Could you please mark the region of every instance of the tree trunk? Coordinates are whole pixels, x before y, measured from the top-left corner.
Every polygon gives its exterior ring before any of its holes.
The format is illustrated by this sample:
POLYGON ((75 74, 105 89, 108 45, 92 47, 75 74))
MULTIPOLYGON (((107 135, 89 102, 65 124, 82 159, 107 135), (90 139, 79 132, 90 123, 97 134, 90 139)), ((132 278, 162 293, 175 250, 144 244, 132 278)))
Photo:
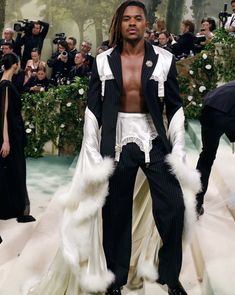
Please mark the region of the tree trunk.
POLYGON ((182 20, 185 1, 186 0, 170 0, 168 1, 167 14, 167 30, 172 33, 177 34, 179 34, 180 30, 180 25, 182 20))
POLYGON ((101 44, 103 40, 102 25, 102 19, 98 18, 100 19, 95 19, 94 21, 95 25, 96 39, 96 45, 95 43, 93 47, 96 48, 101 45, 101 44))
POLYGON ((1 0, 0 11, 0 32, 2 32, 5 24, 5 14, 6 0, 1 0))
POLYGON ((205 13, 205 8, 207 3, 206 2, 208 1, 202 0, 193 0, 192 3, 192 7, 191 7, 193 11, 193 15, 195 22, 196 31, 199 31, 201 26, 201 21, 206 14, 205 13))

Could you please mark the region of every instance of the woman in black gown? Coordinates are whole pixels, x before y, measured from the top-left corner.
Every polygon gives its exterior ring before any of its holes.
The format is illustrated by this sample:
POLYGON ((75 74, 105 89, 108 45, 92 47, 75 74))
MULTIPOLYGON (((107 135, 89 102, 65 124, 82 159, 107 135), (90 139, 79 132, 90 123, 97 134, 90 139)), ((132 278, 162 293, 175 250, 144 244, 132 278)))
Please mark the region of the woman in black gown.
POLYGON ((21 113, 21 102, 19 94, 11 80, 13 75, 19 71, 19 61, 17 55, 10 53, 3 56, 1 63, 4 69, 3 75, 0 84, 0 219, 17 218, 17 222, 25 222, 36 221, 33 216, 29 215, 30 207, 26 184, 26 165, 24 153, 24 150, 26 139, 23 121, 21 113))

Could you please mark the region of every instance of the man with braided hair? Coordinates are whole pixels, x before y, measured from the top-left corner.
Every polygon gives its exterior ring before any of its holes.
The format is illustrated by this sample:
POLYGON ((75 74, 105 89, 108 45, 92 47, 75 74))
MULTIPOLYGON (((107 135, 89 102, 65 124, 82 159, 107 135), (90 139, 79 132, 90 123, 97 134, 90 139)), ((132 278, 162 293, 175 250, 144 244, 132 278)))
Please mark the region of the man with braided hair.
MULTIPOLYGON (((114 273, 116 279, 109 288, 106 294, 121 294, 121 288, 127 281, 131 252, 131 237, 133 193, 136 176, 139 168, 143 171, 148 181, 152 198, 153 216, 162 241, 162 246, 159 252, 158 277, 158 283, 168 285, 169 294, 187 294, 179 281, 179 277, 182 261, 182 235, 184 224, 184 216, 185 206, 182 192, 179 182, 170 170, 168 156, 168 164, 165 158, 169 153, 180 161, 185 159, 184 144, 184 118, 177 80, 175 62, 172 54, 158 47, 153 46, 144 40, 144 34, 148 24, 146 18, 146 9, 143 3, 139 1, 125 1, 117 9, 112 21, 110 29, 110 49, 97 56, 93 66, 88 95, 88 104, 86 112, 86 121, 88 125, 88 119, 96 122, 97 126, 102 127, 100 142, 92 136, 87 141, 86 147, 90 145, 92 154, 97 146, 102 157, 108 156, 115 159, 115 170, 109 181, 109 192, 103 210, 103 245, 108 269, 114 273), (167 134, 164 126, 162 112, 165 104, 168 123, 167 134)), ((100 162, 97 156, 94 161, 100 162)))

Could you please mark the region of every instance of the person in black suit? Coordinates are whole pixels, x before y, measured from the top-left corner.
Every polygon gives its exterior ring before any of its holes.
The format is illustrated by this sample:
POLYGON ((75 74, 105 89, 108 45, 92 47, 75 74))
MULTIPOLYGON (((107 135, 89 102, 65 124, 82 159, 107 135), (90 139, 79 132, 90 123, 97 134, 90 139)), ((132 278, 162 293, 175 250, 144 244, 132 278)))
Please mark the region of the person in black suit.
POLYGON ((194 52, 194 34, 195 26, 193 22, 189 20, 183 20, 181 24, 181 30, 182 34, 177 41, 173 40, 172 41, 172 46, 171 44, 173 54, 175 55, 178 60, 182 55, 186 55, 186 56, 190 54, 190 51, 194 52))
POLYGON ((200 217, 204 212, 203 204, 204 202, 204 197, 207 191, 209 178, 212 166, 215 159, 220 139, 223 134, 226 134, 230 141, 233 142, 235 141, 235 95, 234 97, 235 89, 235 80, 232 81, 221 86, 210 92, 204 97, 202 113, 200 118, 201 126, 202 150, 199 157, 197 164, 197 168, 201 174, 202 190, 201 192, 197 194, 197 212, 200 217))
POLYGON ((43 44, 45 38, 48 32, 49 28, 49 24, 45 22, 41 21, 36 21, 38 22, 32 22, 32 28, 29 30, 25 31, 24 35, 22 37, 22 32, 18 32, 16 40, 16 44, 19 51, 21 51, 21 47, 24 46, 23 55, 22 54, 21 65, 22 69, 25 69, 26 64, 29 59, 31 59, 31 53, 33 48, 38 48, 40 52, 42 52, 43 44))
POLYGON ((176 159, 183 165, 185 160, 184 141, 184 115, 176 75, 175 59, 171 53, 144 40, 144 34, 147 27, 146 14, 146 9, 143 3, 139 1, 125 1, 118 8, 113 18, 110 29, 110 48, 97 56, 94 62, 89 87, 84 131, 83 148, 88 150, 87 154, 91 160, 90 165, 100 165, 106 156, 111 157, 115 162, 115 170, 109 181, 109 192, 102 212, 103 226, 103 245, 108 269, 114 273, 116 279, 109 287, 106 294, 120 295, 122 286, 126 284, 128 275, 131 252, 131 237, 133 193, 136 176, 139 168, 143 171, 148 181, 152 198, 154 219, 163 243, 158 256, 159 260, 158 269, 159 276, 158 283, 167 284, 169 294, 182 295, 187 294, 179 281, 179 277, 182 261, 182 233, 184 226, 184 218, 185 206, 182 191, 177 178, 176 166, 170 161, 166 163, 166 156, 176 159), (162 102, 166 107, 166 114, 168 121, 168 126, 166 132, 162 114, 162 102), (171 173, 169 166, 176 168, 175 174, 171 173), (100 129, 102 129, 100 141, 100 129))

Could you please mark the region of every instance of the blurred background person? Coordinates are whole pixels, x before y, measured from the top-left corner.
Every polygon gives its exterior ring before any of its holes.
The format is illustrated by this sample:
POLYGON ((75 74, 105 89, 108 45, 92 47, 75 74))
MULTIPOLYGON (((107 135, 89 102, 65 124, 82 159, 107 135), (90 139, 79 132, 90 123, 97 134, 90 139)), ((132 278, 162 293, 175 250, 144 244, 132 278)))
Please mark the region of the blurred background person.
POLYGON ((45 91, 47 91, 49 86, 49 80, 46 75, 46 67, 42 65, 40 65, 36 70, 36 74, 35 76, 31 76, 24 86, 24 91, 34 93, 45 91))
POLYGON ((4 67, 4 72, 0 84, 0 154, 0 193, 1 197, 0 204, 0 219, 17 218, 17 222, 28 222, 35 221, 34 217, 30 215, 30 204, 26 184, 26 165, 24 153, 24 148, 26 144, 26 136, 21 111, 21 98, 15 86, 11 81, 14 74, 18 72, 20 67, 17 55, 13 53, 10 53, 3 56, 1 62, 4 67))
POLYGON ((68 63, 69 48, 67 42, 64 40, 62 40, 58 42, 57 50, 56 52, 52 54, 51 58, 47 61, 47 65, 52 68, 52 72, 51 77, 55 85, 61 84, 65 83, 63 81, 67 79, 69 74, 70 68, 69 61, 68 63))
POLYGON ((228 17, 224 27, 226 30, 232 34, 235 34, 235 0, 232 0, 231 3, 231 7, 233 12, 231 16, 228 17))
POLYGON ((182 57, 186 57, 190 55, 191 51, 194 52, 194 33, 195 27, 194 23, 190 20, 183 20, 181 24, 181 33, 182 33, 178 39, 178 40, 173 39, 171 43, 171 46, 173 54, 175 55, 177 59, 180 59, 182 57))
POLYGON ((172 50, 170 44, 170 34, 166 31, 159 33, 158 42, 158 46, 167 50, 172 53, 172 50))
POLYGON ((19 51, 21 51, 21 47, 24 46, 21 62, 21 65, 22 69, 25 69, 26 64, 29 59, 31 59, 31 53, 33 48, 38 48, 40 52, 42 52, 43 44, 45 38, 48 32, 49 28, 49 24, 45 22, 41 21, 36 21, 38 22, 32 22, 30 29, 25 31, 24 33, 20 31, 18 32, 16 40, 16 45, 19 51), (24 34, 22 37, 22 33, 24 34))
POLYGON ((213 30, 214 30, 212 26, 212 24, 208 18, 204 18, 203 20, 202 18, 201 24, 201 28, 200 32, 197 33, 196 36, 205 36, 206 40, 206 41, 210 41, 213 37, 214 35, 212 31, 213 30))
POLYGON ((71 69, 74 65, 75 67, 75 61, 74 63, 75 56, 77 53, 78 52, 76 48, 77 41, 76 38, 72 37, 68 37, 70 38, 67 38, 67 42, 69 50, 68 53, 69 53, 69 57, 67 58, 69 58, 68 63, 69 61, 69 66, 71 69))
POLYGON ((70 71, 69 76, 69 80, 72 81, 73 81, 75 77, 88 77, 90 71, 88 65, 85 63, 86 59, 86 55, 82 52, 78 52, 75 56, 75 65, 70 71))
POLYGON ((19 52, 17 52, 17 49, 15 40, 14 39, 13 40, 15 31, 13 29, 9 28, 5 28, 3 31, 3 37, 0 41, 0 46, 2 46, 2 45, 7 43, 12 45, 13 52, 15 52, 18 56, 19 54, 19 52))
POLYGON ((31 76, 36 76, 36 73, 38 68, 43 66, 44 68, 46 65, 47 64, 43 61, 41 61, 41 57, 39 49, 35 48, 33 48, 31 54, 31 59, 27 61, 26 65, 25 70, 24 84, 28 81, 31 76))
POLYGON ((93 57, 91 52, 92 44, 92 43, 87 41, 83 41, 81 45, 81 52, 83 52, 86 56, 86 63, 88 66, 90 71, 91 71, 94 59, 94 57, 93 57))

